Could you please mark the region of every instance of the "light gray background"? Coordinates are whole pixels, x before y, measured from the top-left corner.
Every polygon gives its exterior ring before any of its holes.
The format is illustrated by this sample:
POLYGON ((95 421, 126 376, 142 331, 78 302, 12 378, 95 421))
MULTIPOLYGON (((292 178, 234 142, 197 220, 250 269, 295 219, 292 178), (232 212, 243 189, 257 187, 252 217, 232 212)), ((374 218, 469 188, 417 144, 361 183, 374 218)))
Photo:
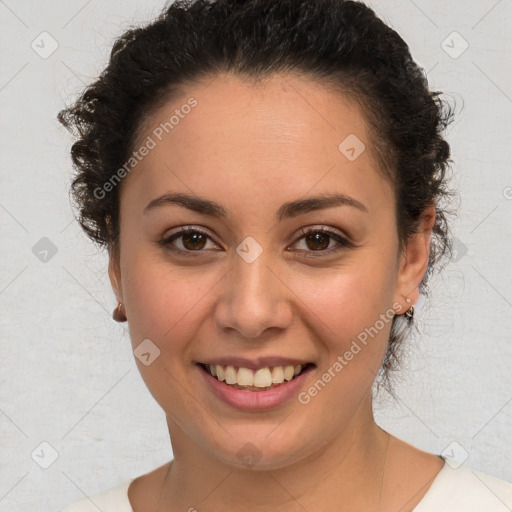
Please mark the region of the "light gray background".
MULTIPOLYGON (((163 414, 146 390, 133 361, 126 328, 110 319, 115 302, 107 277, 107 257, 84 237, 73 217, 67 193, 70 177, 70 137, 54 118, 65 102, 103 69, 113 40, 132 23, 147 21, 159 13, 163 1, 99 0, 48 1, 0 0, 1 46, 0 115, 1 167, 0 214, 2 261, 0 268, 1 385, 0 392, 0 511, 53 511, 86 495, 96 493, 166 462, 172 456, 163 414), (42 237, 50 238, 58 252, 45 263, 31 251, 42 237), (31 48, 32 40, 41 53, 52 48, 44 30, 59 43, 55 53, 44 59, 31 48), (52 450, 43 441, 55 448, 59 458, 46 470, 39 465, 51 462, 52 450)), ((411 341, 410 355, 397 387, 398 403, 382 398, 376 406, 376 417, 384 429, 425 450, 460 457, 469 466, 512 481, 512 449, 509 441, 512 421, 511 323, 512 179, 510 171, 512 130, 510 70, 512 5, 509 0, 452 1, 436 0, 369 1, 370 5, 408 41, 415 59, 427 70, 431 88, 443 90, 456 103, 458 118, 447 133, 453 151, 455 184, 460 187, 460 214, 453 227, 458 254, 433 285, 432 303, 418 312, 420 334, 411 341), (463 41, 457 34, 445 40, 455 30, 470 46, 456 59, 453 53, 463 41)))

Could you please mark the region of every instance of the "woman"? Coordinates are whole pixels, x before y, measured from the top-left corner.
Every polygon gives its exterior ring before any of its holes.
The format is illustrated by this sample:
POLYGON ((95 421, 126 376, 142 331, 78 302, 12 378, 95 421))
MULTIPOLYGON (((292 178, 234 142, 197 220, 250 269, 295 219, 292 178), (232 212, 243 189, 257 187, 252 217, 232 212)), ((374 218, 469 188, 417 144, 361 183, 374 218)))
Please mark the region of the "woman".
POLYGON ((361 3, 338 0, 228 0, 213 2, 201 0, 194 3, 176 2, 149 26, 129 31, 116 41, 107 70, 58 119, 78 136, 71 153, 77 172, 72 188, 85 233, 109 250, 109 276, 118 301, 113 318, 128 322, 135 358, 146 385, 165 413, 175 459, 158 469, 67 508, 66 512, 93 510, 124 512, 245 510, 314 511, 499 511, 512 505, 512 485, 411 446, 378 427, 372 415, 374 383, 390 386, 389 373, 399 361, 401 344, 413 322, 415 305, 432 271, 449 252, 447 218, 440 204, 446 199, 449 146, 441 135, 452 116, 411 58, 405 42, 361 3))

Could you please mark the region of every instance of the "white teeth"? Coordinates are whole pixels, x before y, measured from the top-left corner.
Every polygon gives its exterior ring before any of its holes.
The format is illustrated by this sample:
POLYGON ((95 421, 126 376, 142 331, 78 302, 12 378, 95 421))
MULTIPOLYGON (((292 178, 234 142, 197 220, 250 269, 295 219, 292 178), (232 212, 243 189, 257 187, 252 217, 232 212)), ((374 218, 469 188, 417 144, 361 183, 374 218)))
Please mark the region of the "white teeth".
POLYGON ((255 387, 265 388, 263 387, 268 387, 272 385, 272 376, 269 368, 265 368, 257 370, 254 374, 253 383, 255 387))
POLYGON ((218 380, 223 381, 225 380, 225 373, 223 367, 220 365, 216 365, 215 370, 216 368, 216 375, 218 380))
POLYGON ((252 371, 252 370, 245 368, 241 367, 243 368, 239 368, 237 376, 237 384, 241 386, 253 386, 253 381, 254 375, 252 371))
POLYGON ((237 384, 237 372, 236 370, 233 366, 229 365, 226 367, 225 374, 225 381, 226 383, 231 385, 233 384, 237 384))
POLYGON ((293 366, 286 366, 284 369, 284 379, 287 381, 289 381, 293 379, 295 367, 293 366))
POLYGON ((272 370, 272 383, 276 384, 280 384, 284 382, 284 371, 282 366, 274 366, 272 370))
POLYGON ((290 381, 302 371, 303 367, 302 365, 275 366, 271 368, 267 367, 261 368, 255 371, 243 367, 237 368, 231 365, 224 366, 220 365, 208 365, 209 373, 220 381, 224 381, 229 385, 236 385, 248 387, 268 388, 274 384, 276 385, 281 384, 285 381, 290 381))

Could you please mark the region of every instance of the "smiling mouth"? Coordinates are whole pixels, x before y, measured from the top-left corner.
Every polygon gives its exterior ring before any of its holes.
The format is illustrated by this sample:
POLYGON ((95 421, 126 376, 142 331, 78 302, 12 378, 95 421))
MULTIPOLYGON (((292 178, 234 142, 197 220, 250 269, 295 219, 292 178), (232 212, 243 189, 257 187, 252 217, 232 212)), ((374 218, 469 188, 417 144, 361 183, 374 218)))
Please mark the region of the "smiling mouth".
POLYGON ((275 388, 285 383, 293 380, 315 366, 312 362, 305 365, 295 365, 264 367, 254 370, 247 368, 228 365, 218 365, 199 363, 199 365, 203 370, 216 379, 234 389, 249 391, 263 391, 275 388))

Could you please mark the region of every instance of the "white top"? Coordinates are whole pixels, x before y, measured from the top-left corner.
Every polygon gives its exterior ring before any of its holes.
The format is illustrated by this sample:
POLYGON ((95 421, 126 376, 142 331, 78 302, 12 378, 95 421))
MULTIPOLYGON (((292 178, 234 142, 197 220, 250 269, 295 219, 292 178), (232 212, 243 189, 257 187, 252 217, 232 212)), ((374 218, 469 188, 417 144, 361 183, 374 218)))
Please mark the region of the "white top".
MULTIPOLYGON (((466 466, 459 466, 455 460, 444 457, 445 464, 418 505, 414 508, 413 512, 509 512, 512 508, 512 484, 500 479, 472 469, 466 466)), ((134 479, 131 479, 111 489, 91 497, 83 499, 61 511, 62 512, 113 512, 133 512, 128 497, 128 487, 134 479)))

